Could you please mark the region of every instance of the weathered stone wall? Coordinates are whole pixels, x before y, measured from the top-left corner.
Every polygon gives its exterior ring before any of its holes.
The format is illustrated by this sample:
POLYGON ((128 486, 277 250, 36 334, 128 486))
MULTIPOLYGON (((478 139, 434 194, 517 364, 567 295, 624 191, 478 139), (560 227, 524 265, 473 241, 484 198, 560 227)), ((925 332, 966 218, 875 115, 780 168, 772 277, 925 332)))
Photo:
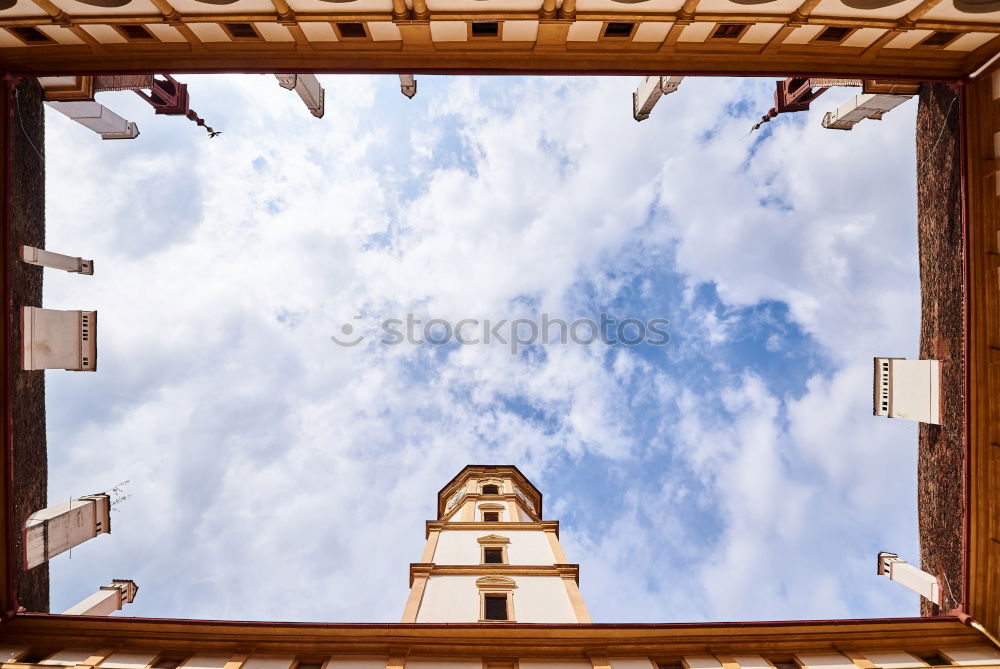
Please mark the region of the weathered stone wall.
MULTIPOLYGON (((960 602, 962 583, 961 534, 964 511, 962 499, 963 473, 962 440, 964 423, 963 294, 962 260, 963 250, 961 163, 959 121, 961 109, 957 93, 946 83, 924 83, 921 88, 916 127, 916 143, 919 257, 922 305, 920 357, 942 359, 942 426, 919 425, 918 506, 922 568, 938 577, 943 591, 943 611, 948 611, 960 602)), ((921 615, 932 615, 938 612, 935 606, 923 600, 921 615)))
POLYGON ((14 570, 19 604, 31 611, 49 612, 49 567, 45 563, 26 572, 23 568, 22 528, 27 517, 33 512, 47 506, 47 468, 44 371, 22 371, 20 359, 20 305, 42 306, 42 268, 18 261, 18 248, 23 244, 45 248, 45 221, 44 120, 41 88, 33 78, 26 78, 16 88, 11 125, 11 246, 6 259, 12 269, 13 311, 12 316, 13 332, 10 341, 14 344, 9 352, 14 376, 13 400, 14 404, 13 444, 14 570))

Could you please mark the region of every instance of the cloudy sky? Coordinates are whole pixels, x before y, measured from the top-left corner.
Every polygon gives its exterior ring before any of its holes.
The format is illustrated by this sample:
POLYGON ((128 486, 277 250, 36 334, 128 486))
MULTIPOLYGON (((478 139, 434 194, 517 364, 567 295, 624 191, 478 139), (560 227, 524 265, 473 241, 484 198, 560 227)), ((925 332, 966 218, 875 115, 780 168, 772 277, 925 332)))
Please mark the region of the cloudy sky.
POLYGON ((595 622, 746 620, 916 615, 917 597, 873 574, 879 549, 917 559, 915 425, 871 416, 872 356, 916 356, 919 321, 913 146, 915 100, 850 132, 823 130, 820 116, 858 91, 833 89, 807 113, 781 117, 748 137, 747 130, 772 104, 773 80, 688 79, 641 124, 630 118, 635 78, 420 77, 416 99, 402 97, 395 77, 326 76, 326 118, 317 120, 269 75, 187 77, 194 108, 223 135, 214 139, 184 118, 155 116, 134 93, 104 93, 98 99, 139 124, 142 134, 134 141, 105 141, 48 109, 48 249, 95 259, 92 278, 46 271, 45 307, 99 310, 99 372, 48 372, 49 498, 54 503, 128 482, 129 496, 112 516, 113 532, 52 561, 52 610, 61 611, 113 578, 133 578, 141 589, 127 616, 398 622, 407 593, 408 563, 419 559, 437 490, 467 463, 514 463, 545 493, 547 518, 560 520, 566 554, 581 565, 581 587, 595 622), (669 344, 533 344, 511 354, 508 344, 385 345, 377 324, 410 313, 419 319, 612 318, 667 319, 669 344), (365 338, 354 348, 335 344, 345 324, 365 338))

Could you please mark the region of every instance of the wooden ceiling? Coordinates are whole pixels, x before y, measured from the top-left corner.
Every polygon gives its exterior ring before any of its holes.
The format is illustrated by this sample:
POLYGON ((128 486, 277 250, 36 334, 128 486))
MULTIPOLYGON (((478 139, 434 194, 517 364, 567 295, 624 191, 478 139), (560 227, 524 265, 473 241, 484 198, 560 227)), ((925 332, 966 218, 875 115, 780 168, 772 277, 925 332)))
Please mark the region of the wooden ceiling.
POLYGON ((0 61, 13 71, 53 74, 124 71, 481 72, 575 72, 693 74, 830 74, 952 79, 973 72, 1000 50, 1000 0, 0 0, 0 61))

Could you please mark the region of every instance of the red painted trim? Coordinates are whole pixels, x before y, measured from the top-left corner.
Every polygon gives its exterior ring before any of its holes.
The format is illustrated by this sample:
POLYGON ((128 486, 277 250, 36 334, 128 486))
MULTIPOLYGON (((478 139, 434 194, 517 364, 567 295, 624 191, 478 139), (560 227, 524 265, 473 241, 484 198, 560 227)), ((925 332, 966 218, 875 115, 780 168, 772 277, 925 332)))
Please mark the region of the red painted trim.
MULTIPOLYGON (((514 76, 536 75, 541 76, 641 76, 641 72, 624 69, 590 70, 550 70, 490 68, 448 68, 442 67, 406 68, 404 72, 397 68, 350 68, 310 67, 278 68, 274 67, 214 68, 210 67, 169 67, 171 74, 377 74, 451 75, 514 76)), ((686 76, 748 78, 770 78, 807 77, 878 79, 890 79, 895 81, 940 82, 951 83, 955 81, 954 76, 928 76, 895 74, 887 75, 851 71, 841 72, 800 71, 792 72, 785 70, 763 71, 737 71, 669 69, 671 74, 686 76)), ((69 64, 58 69, 24 73, 31 77, 77 75, 90 76, 122 74, 121 70, 74 68, 69 64)), ((152 70, 137 70, 128 72, 132 74, 162 74, 163 68, 152 70)))
POLYGON ((969 502, 969 493, 971 485, 970 450, 969 436, 971 427, 970 396, 970 362, 969 358, 971 317, 969 303, 971 281, 969 271, 969 231, 970 221, 967 197, 968 182, 967 137, 966 111, 967 107, 966 97, 968 88, 963 82, 956 82, 960 86, 957 91, 959 110, 959 137, 961 193, 962 241, 963 252, 962 256, 963 296, 964 317, 963 322, 962 357, 965 368, 964 379, 963 425, 962 442, 963 449, 962 504, 963 508, 961 541, 962 565, 961 601, 958 607, 964 611, 967 607, 970 584, 969 543, 969 531, 971 520, 971 506, 969 502))
POLYGON ((17 598, 13 564, 14 530, 12 521, 13 509, 12 491, 14 478, 13 465, 13 413, 12 392, 14 381, 14 373, 10 362, 13 354, 12 329, 12 312, 13 308, 12 279, 13 270, 9 261, 12 194, 11 178, 12 174, 12 131, 15 109, 11 102, 16 81, 8 73, 3 77, 0 107, 5 119, 3 135, 3 200, 0 206, 0 251, 3 255, 3 303, 5 307, 3 315, 4 343, 0 372, 3 382, 2 397, 6 434, 3 440, 3 455, 5 470, 5 486, 3 503, 5 508, 3 529, 5 540, 5 575, 7 582, 3 609, 9 612, 17 610, 17 598))
MULTIPOLYGON (((98 616, 65 616, 60 614, 25 612, 18 617, 38 619, 64 620, 68 618, 111 625, 150 624, 226 627, 254 627, 276 629, 384 629, 402 630, 463 629, 501 629, 492 623, 343 623, 201 620, 161 618, 142 618, 98 616)), ((510 623, 502 625, 502 629, 539 630, 543 629, 592 630, 628 629, 637 630, 686 630, 738 628, 745 629, 804 626, 809 627, 838 625, 843 626, 860 626, 878 624, 924 624, 953 622, 962 623, 956 614, 930 617, 825 620, 786 621, 711 622, 703 623, 572 623, 568 624, 528 623, 510 623)))

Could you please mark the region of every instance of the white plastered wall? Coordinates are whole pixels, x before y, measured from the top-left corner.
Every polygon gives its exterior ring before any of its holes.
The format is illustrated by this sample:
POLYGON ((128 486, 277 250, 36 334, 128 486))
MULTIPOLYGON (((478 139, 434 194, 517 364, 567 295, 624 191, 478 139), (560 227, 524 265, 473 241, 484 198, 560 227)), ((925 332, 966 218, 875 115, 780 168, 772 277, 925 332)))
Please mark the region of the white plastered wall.
POLYGON ((338 658, 334 657, 326 665, 327 669, 385 669, 388 661, 388 657, 378 658, 369 658, 347 657, 338 658))
POLYGON ((649 658, 644 657, 642 658, 609 658, 611 669, 656 669, 657 665, 652 662, 649 658))
MULTIPOLYGON (((478 622, 480 613, 480 594, 476 582, 477 576, 432 576, 427 582, 417 617, 417 623, 458 622, 478 622)), ((516 576, 513 597, 514 618, 516 622, 535 623, 577 623, 565 586, 559 576, 516 576)))
POLYGON ((510 542, 507 546, 507 556, 510 565, 555 565, 555 558, 548 540, 543 531, 514 531, 506 533, 501 530, 483 531, 448 530, 441 531, 432 561, 440 565, 477 565, 481 563, 481 546, 478 542, 478 538, 494 534, 508 538, 510 542))
POLYGON ((408 669, 483 669, 483 660, 445 660, 423 659, 407 659, 405 666, 408 669))

